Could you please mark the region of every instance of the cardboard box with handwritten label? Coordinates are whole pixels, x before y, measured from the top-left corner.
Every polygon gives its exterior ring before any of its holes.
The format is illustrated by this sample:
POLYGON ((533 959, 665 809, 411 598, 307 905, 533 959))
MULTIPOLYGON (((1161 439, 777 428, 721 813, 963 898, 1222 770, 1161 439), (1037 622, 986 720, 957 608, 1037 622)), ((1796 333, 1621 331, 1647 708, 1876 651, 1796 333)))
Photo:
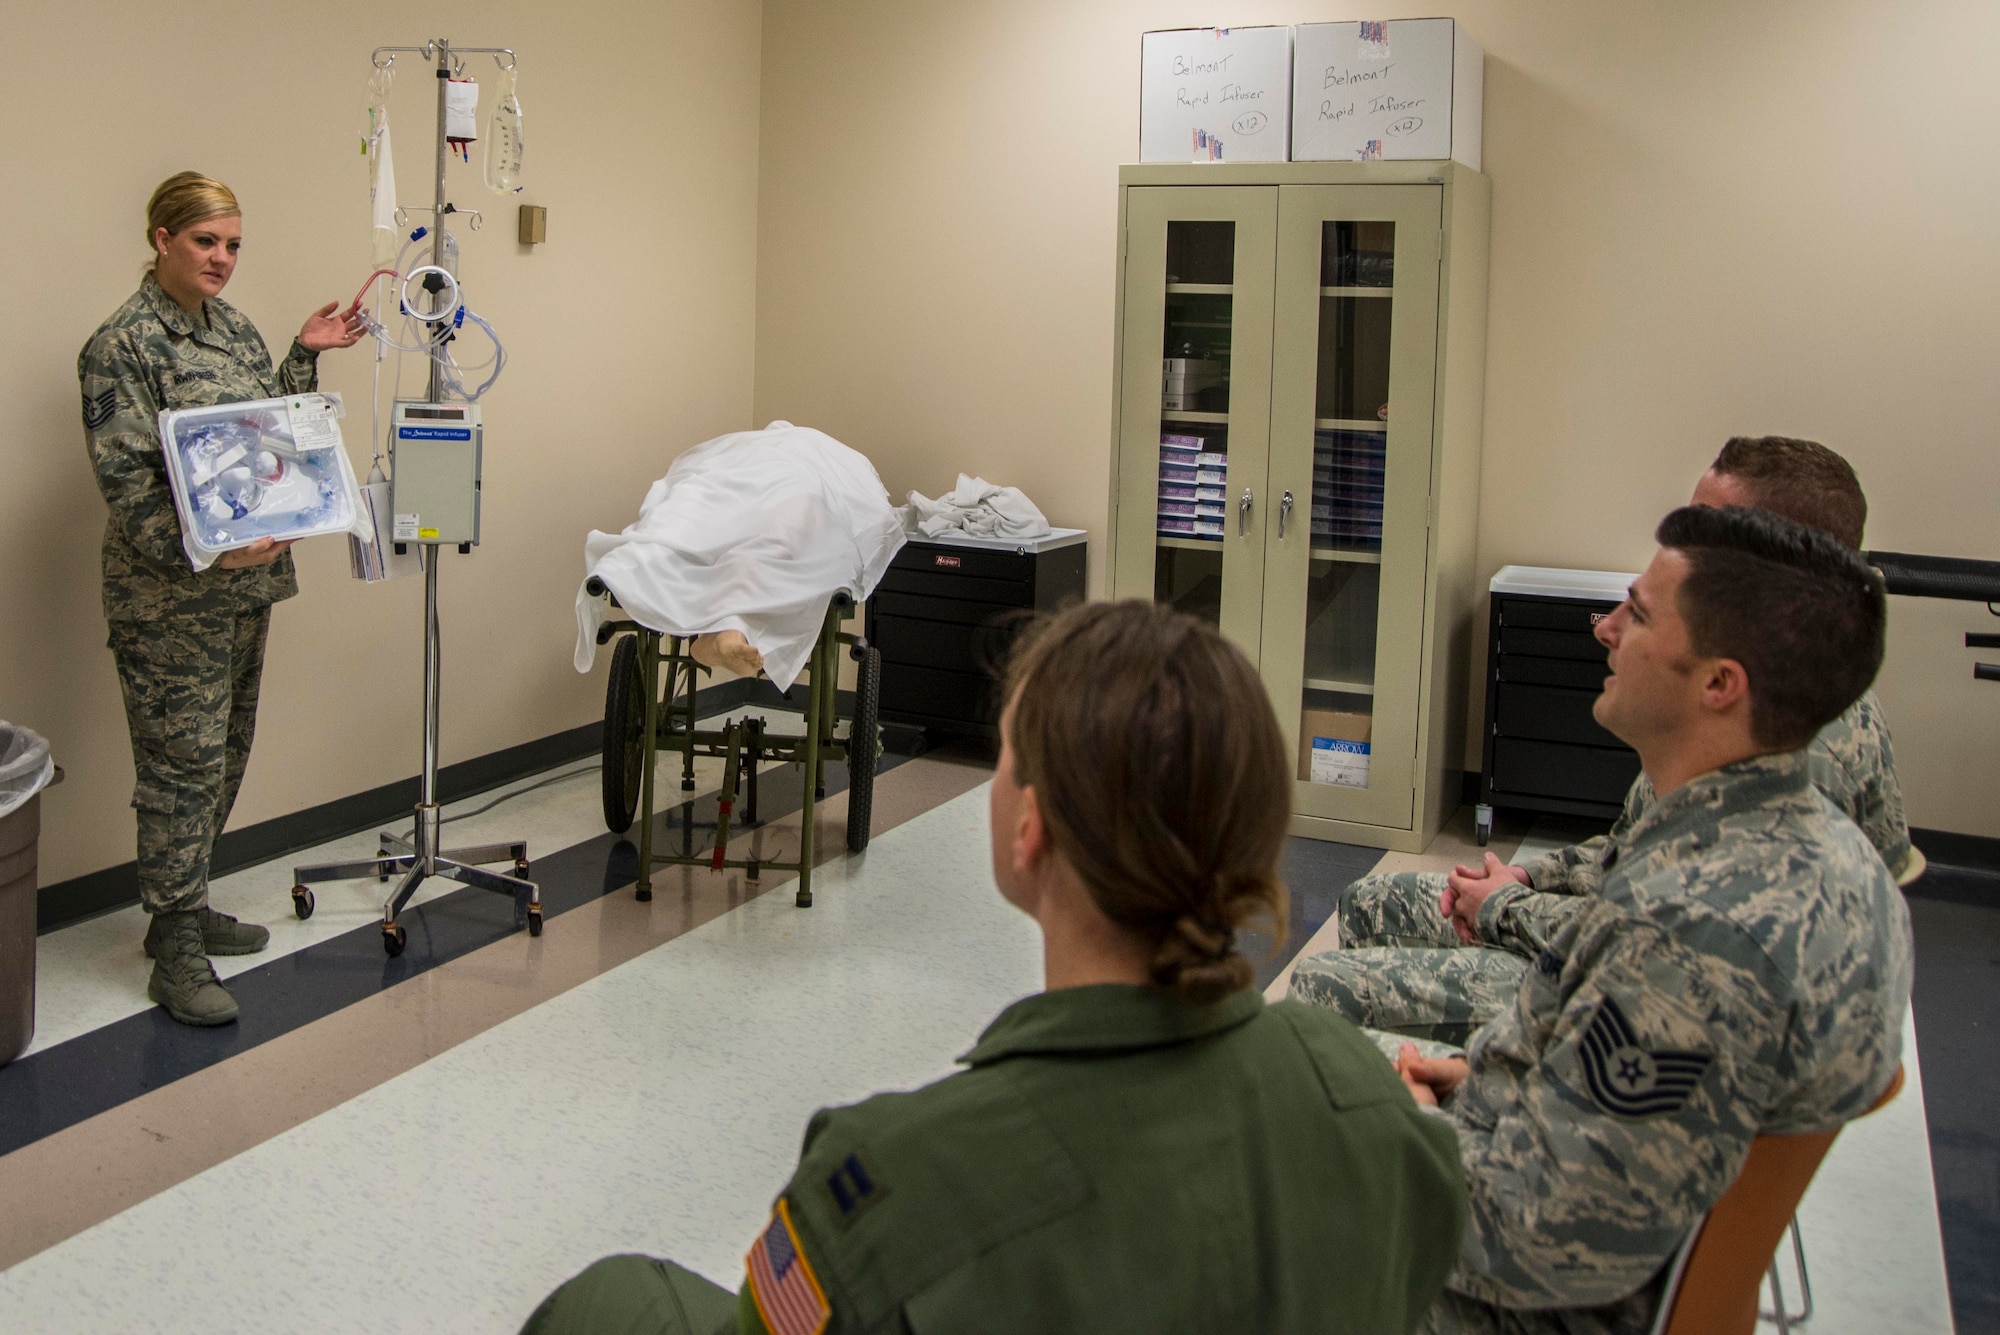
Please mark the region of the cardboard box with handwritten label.
POLYGON ((1480 169, 1483 98, 1483 52, 1451 18, 1432 18, 1300 25, 1294 30, 1290 159, 1295 160, 1456 160, 1476 170, 1480 169))
POLYGON ((1284 162, 1288 151, 1292 64, 1290 27, 1271 26, 1223 29, 1187 29, 1146 32, 1142 38, 1141 162, 1284 162))

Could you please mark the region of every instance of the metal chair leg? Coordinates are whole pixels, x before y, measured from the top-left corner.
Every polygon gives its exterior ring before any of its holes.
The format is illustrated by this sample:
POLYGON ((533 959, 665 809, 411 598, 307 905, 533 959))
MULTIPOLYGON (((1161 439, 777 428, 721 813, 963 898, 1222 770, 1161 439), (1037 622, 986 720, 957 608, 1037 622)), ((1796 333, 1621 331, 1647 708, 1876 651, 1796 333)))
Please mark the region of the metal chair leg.
POLYGON ((1802 1237, 1796 1215, 1793 1216, 1789 1230, 1802 1296, 1802 1309, 1797 1313, 1788 1313, 1779 1273, 1777 1256, 1773 1257, 1768 1275, 1774 1297, 1774 1310, 1760 1310, 1760 1318, 1774 1323, 1781 1335, 1787 1335, 1794 1325, 1802 1326, 1811 1320, 1814 1309, 1802 1237))

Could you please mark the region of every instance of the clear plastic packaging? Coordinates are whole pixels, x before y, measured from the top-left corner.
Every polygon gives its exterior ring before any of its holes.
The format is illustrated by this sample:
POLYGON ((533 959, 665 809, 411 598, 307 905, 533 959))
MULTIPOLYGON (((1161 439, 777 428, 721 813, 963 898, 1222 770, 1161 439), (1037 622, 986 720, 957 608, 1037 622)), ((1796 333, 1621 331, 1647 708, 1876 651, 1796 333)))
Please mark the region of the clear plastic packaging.
POLYGON ((356 481, 345 452, 338 423, 343 411, 338 395, 308 394, 160 413, 159 430, 170 485, 181 524, 184 549, 194 569, 203 571, 224 553, 266 538, 286 541, 339 532, 365 533, 356 481))

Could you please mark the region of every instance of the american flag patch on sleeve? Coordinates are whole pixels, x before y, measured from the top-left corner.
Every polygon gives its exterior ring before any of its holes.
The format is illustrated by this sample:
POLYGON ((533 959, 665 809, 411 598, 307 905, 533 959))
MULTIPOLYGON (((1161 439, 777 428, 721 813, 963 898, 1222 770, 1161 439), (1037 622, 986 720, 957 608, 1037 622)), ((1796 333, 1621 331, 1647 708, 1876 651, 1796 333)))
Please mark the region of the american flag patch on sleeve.
POLYGON ((800 1248, 790 1220, 787 1201, 780 1199, 768 1224, 745 1258, 752 1299, 771 1335, 821 1335, 832 1313, 820 1286, 800 1248))

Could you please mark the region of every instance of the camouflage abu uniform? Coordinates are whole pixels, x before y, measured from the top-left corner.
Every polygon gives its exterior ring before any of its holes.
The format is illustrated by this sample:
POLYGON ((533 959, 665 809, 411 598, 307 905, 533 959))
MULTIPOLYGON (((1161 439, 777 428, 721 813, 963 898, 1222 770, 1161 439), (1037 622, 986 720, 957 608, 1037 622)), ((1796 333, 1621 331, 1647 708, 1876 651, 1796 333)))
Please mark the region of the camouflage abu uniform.
MULTIPOLYGON (((1477 1027, 1507 1008, 1529 962, 1602 883, 1604 856, 1655 800, 1650 780, 1642 773, 1627 794, 1624 809, 1609 834, 1540 855, 1523 864, 1533 886, 1503 885, 1486 898, 1475 921, 1478 943, 1463 943, 1438 908, 1447 881, 1443 873, 1411 872, 1362 878, 1344 891, 1338 908, 1340 949, 1301 962, 1295 971, 1291 995, 1338 1010, 1360 1025, 1449 1044, 1463 1044, 1477 1027)), ((1855 822, 1893 872, 1912 855, 1890 737, 1879 703, 1870 690, 1818 734, 1806 751, 1812 783, 1855 822)))
POLYGON ((1697 778, 1650 806, 1605 852, 1603 881, 1537 955, 1511 1006, 1473 1039, 1469 1075, 1441 1111, 1458 1132, 1472 1210, 1458 1265, 1423 1329, 1430 1332, 1626 1332, 1648 1328, 1666 1260, 1737 1174, 1754 1135, 1824 1132, 1866 1111, 1897 1068, 1912 967, 1907 907, 1873 847, 1811 786, 1804 752, 1749 758, 1697 778))
POLYGON ((133 803, 138 815, 138 874, 142 901, 150 914, 205 906, 209 853, 232 808, 250 748, 271 605, 298 592, 291 555, 259 568, 193 570, 184 551, 157 431, 158 412, 283 396, 316 388, 316 358, 296 342, 275 371, 267 348, 250 321, 220 299, 207 299, 199 316, 184 310, 148 273, 139 290, 97 329, 78 357, 83 423, 96 479, 110 509, 102 552, 103 604, 124 698, 137 772, 133 803))

